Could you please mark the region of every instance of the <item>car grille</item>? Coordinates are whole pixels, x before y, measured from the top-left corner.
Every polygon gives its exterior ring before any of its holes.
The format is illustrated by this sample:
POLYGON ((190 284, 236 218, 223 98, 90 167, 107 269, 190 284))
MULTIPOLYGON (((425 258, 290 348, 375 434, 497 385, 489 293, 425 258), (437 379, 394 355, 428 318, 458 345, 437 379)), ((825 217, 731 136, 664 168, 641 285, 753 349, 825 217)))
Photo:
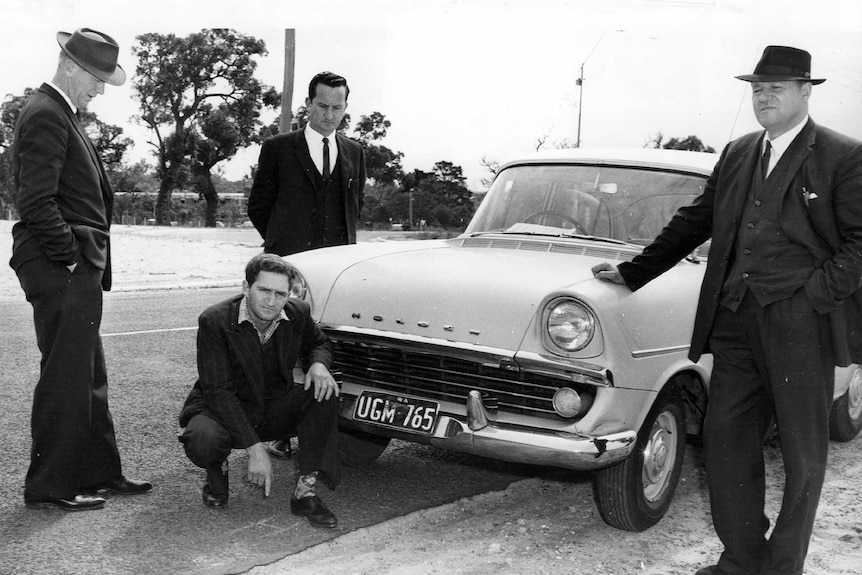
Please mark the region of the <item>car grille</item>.
MULTIPOLYGON (((348 341, 339 338, 337 333, 328 333, 335 347, 335 368, 341 371, 345 380, 382 390, 463 404, 471 390, 479 390, 487 408, 532 416, 559 419, 552 406, 552 397, 561 386, 576 387, 570 380, 558 379, 550 376, 492 366, 446 354, 446 349, 419 352, 390 345, 384 342, 348 341)), ((591 392, 585 385, 584 392, 591 392)))

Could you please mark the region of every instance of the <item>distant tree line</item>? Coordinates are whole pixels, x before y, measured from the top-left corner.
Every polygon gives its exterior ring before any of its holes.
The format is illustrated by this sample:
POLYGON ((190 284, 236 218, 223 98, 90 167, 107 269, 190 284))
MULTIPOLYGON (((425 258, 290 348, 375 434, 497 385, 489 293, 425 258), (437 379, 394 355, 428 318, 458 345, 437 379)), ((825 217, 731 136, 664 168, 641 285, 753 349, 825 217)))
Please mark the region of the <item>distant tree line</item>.
POLYGON ((649 148, 653 148, 670 149, 714 153, 715 149, 712 147, 704 144, 701 139, 694 135, 690 135, 683 138, 671 138, 665 141, 662 133, 658 132, 656 135, 651 137, 647 142, 644 147, 649 148))
MULTIPOLYGON (((154 162, 125 163, 124 156, 134 142, 123 136, 123 128, 104 123, 92 113, 86 113, 82 120, 104 162, 115 192, 114 221, 153 219, 157 225, 168 225, 174 221, 203 221, 206 226, 215 226, 219 211, 219 193, 238 192, 248 195, 256 166, 240 182, 229 182, 220 176, 218 167, 240 150, 259 143, 278 132, 278 118, 267 124, 260 118, 266 110, 276 110, 282 102, 280 93, 256 79, 257 58, 268 54, 263 41, 229 29, 206 29, 182 38, 172 34, 147 33, 138 36, 131 50, 137 61, 131 84, 141 112, 133 119, 147 128, 152 138, 147 140, 154 162), (204 201, 188 205, 173 198, 175 192, 193 192, 204 201)), ((460 167, 446 161, 437 162, 429 173, 418 169, 406 174, 401 165, 403 154, 381 144, 391 123, 378 111, 360 117, 352 134, 366 149, 368 181, 362 223, 376 227, 425 221, 426 225, 453 228, 463 227, 474 212, 474 202, 460 167)), ((16 119, 34 89, 26 88, 23 95, 7 95, 0 108, 0 217, 14 216, 14 188, 11 172, 11 150, 16 119)), ((307 111, 301 106, 295 116, 298 127, 303 128, 307 120, 307 111)), ((338 130, 347 135, 351 118, 347 114, 338 130)))

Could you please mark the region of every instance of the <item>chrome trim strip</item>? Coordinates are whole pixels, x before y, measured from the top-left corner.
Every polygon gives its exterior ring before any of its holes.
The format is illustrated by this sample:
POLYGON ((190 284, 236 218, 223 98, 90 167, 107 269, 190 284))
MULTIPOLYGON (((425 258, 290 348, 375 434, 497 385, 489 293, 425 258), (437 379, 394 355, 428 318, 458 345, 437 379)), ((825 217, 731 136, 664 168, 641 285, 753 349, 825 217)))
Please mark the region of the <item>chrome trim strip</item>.
POLYGON ((567 374, 572 381, 602 387, 613 387, 613 375, 607 368, 579 360, 560 357, 554 357, 528 352, 517 352, 515 359, 522 370, 547 376, 560 377, 561 372, 567 374))
POLYGON ((691 345, 679 345, 663 348, 659 348, 648 350, 632 350, 632 357, 637 359, 682 352, 687 352, 691 345))
MULTIPOLYGON (((443 348, 451 351, 453 356, 474 361, 479 361, 493 367, 500 367, 503 362, 507 361, 511 362, 515 351, 485 346, 470 345, 468 346, 447 340, 433 337, 407 335, 397 332, 351 326, 336 325, 321 323, 320 326, 325 332, 330 331, 338 333, 343 339, 359 339, 365 337, 384 340, 390 345, 403 348, 418 353, 435 353, 428 347, 443 348)), ((374 344, 363 339, 362 342, 368 344, 374 344)))

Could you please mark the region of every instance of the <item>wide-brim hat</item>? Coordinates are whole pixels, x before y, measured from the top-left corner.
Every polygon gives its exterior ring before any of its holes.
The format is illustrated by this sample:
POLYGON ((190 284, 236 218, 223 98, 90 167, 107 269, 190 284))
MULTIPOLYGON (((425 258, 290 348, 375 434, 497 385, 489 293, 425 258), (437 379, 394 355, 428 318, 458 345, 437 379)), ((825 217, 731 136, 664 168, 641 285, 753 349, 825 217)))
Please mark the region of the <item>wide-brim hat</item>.
POLYGON ((791 47, 781 46, 767 46, 764 50, 762 57, 755 67, 753 74, 735 77, 743 81, 752 82, 787 81, 795 80, 819 84, 825 82, 825 79, 813 79, 810 74, 811 56, 807 51, 791 47))
POLYGON ((87 28, 80 28, 73 33, 57 32, 57 40, 62 50, 76 63, 98 79, 115 86, 119 86, 126 82, 126 73, 118 63, 119 46, 114 39, 103 33, 87 28))

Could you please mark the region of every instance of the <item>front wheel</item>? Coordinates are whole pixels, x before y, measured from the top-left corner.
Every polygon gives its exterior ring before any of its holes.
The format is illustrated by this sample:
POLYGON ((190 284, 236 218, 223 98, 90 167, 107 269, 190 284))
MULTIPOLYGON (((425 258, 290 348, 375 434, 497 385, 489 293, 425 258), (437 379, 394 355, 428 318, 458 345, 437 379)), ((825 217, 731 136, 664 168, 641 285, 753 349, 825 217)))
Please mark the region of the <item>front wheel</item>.
POLYGON ((595 490, 598 509, 604 521, 611 526, 628 531, 642 531, 658 523, 670 507, 681 472, 684 455, 686 422, 683 400, 675 390, 670 390, 660 395, 643 424, 633 453, 623 463, 595 472, 595 490))
POLYGON ((848 442, 855 438, 862 429, 862 366, 856 365, 849 368, 839 369, 839 376, 849 378, 848 388, 845 393, 833 402, 830 418, 830 438, 835 441, 842 442, 848 442))

